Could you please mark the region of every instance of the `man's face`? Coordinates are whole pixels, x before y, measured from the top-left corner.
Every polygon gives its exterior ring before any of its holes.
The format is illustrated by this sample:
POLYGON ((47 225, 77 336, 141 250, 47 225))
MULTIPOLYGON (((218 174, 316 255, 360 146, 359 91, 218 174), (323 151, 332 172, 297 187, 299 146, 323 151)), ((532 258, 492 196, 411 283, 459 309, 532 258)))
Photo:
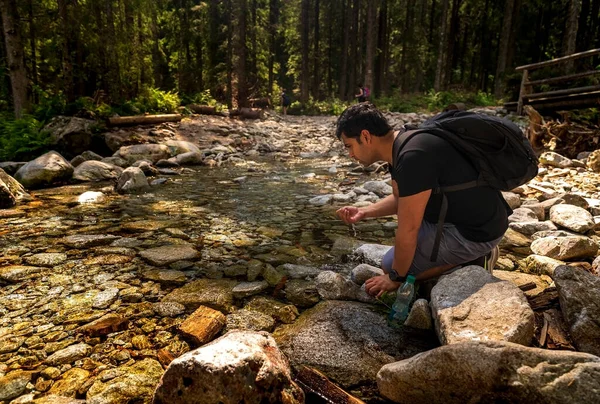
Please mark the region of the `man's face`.
POLYGON ((362 165, 367 166, 375 162, 376 160, 373 155, 372 148, 372 135, 368 131, 362 130, 360 138, 350 138, 343 134, 342 133, 341 139, 345 148, 348 152, 350 157, 356 160, 362 165))

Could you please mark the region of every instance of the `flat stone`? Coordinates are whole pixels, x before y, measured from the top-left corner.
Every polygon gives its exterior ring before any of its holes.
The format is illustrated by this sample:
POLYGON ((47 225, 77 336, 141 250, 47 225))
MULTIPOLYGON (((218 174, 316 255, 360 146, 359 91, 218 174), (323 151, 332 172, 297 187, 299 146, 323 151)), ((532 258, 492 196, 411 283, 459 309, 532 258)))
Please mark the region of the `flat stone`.
POLYGON ((99 246, 108 245, 120 238, 118 236, 110 235, 71 235, 58 240, 58 242, 66 245, 72 248, 79 249, 84 249, 99 246))
POLYGON ((383 275, 384 271, 379 267, 367 264, 360 264, 352 269, 351 274, 351 280, 358 285, 362 285, 366 280, 371 278, 375 276, 383 275))
POLYGON ((153 305, 154 310, 156 314, 162 317, 177 317, 185 312, 185 306, 179 303, 173 302, 158 302, 153 305))
POLYGON ((324 271, 319 274, 315 280, 315 285, 319 294, 322 299, 333 300, 355 300, 369 303, 375 301, 374 297, 367 294, 365 290, 355 283, 338 273, 331 271, 324 271))
POLYGON ((233 288, 232 291, 234 298, 239 299, 243 299, 243 298, 258 294, 267 289, 269 286, 268 282, 264 281, 258 281, 254 282, 244 282, 240 283, 233 288))
POLYGON ((476 266, 467 266, 441 278, 431 291, 431 305, 437 334, 442 344, 451 344, 467 341, 479 341, 496 340, 512 342, 529 345, 533 337, 534 329, 534 315, 523 293, 515 286, 508 282, 495 279, 483 268, 476 266))
POLYGON ((555 270, 554 280, 559 293, 560 305, 563 315, 570 327, 570 334, 578 350, 600 356, 600 277, 593 275, 582 269, 574 267, 561 266, 555 270))
POLYGON ((180 325, 178 330, 183 337, 193 342, 195 345, 200 346, 210 342, 223 328, 226 324, 226 317, 220 312, 205 306, 201 306, 193 313, 180 325))
POLYGON ((24 261, 28 264, 33 266, 52 267, 59 265, 63 263, 67 260, 67 255, 63 253, 41 253, 39 254, 35 254, 31 256, 24 258, 24 261))
POLYGON ((140 256, 153 265, 160 266, 165 266, 177 261, 193 260, 199 257, 198 251, 189 245, 169 245, 142 251, 140 252, 140 256))
POLYGON ((373 244, 364 244, 355 249, 351 254, 350 258, 356 261, 368 264, 373 266, 380 267, 383 257, 392 247, 387 245, 373 244))
POLYGON ((90 354, 92 350, 90 346, 84 343, 78 343, 80 344, 73 345, 58 351, 53 354, 46 359, 45 363, 49 365, 55 365, 70 364, 76 361, 84 358, 90 354))
POLYGON ((260 331, 272 332, 275 325, 275 320, 271 316, 256 311, 241 309, 226 316, 226 325, 225 332, 233 330, 260 331))
POLYGON ((78 391, 91 376, 89 371, 79 368, 72 368, 64 373, 59 380, 56 381, 52 386, 49 391, 50 394, 54 394, 58 396, 75 397, 78 391))
POLYGON ((553 280, 547 275, 538 275, 513 271, 494 270, 494 277, 511 283, 518 287, 528 284, 533 283, 536 287, 523 292, 529 299, 542 293, 545 289, 549 287, 553 280))
POLYGON ((23 344, 25 340, 25 337, 19 336, 8 336, 0 339, 0 354, 10 353, 18 350, 23 344))
POLYGON ((235 280, 219 279, 200 279, 189 283, 182 287, 174 290, 163 299, 164 302, 176 302, 184 305, 187 310, 195 310, 201 305, 210 307, 226 313, 231 312, 233 308, 233 297, 232 290, 237 284, 235 280))
POLYGON ((87 265, 113 265, 124 264, 132 261, 133 257, 129 255, 109 254, 105 254, 107 255, 102 255, 89 258, 83 262, 87 265))
POLYGON ((187 278, 184 272, 173 270, 148 270, 142 272, 141 275, 143 279, 148 280, 162 284, 167 285, 182 285, 187 282, 187 278))
POLYGON ((555 223, 561 226, 578 233, 584 233, 595 226, 594 225, 593 215, 581 207, 565 204, 554 205, 550 210, 550 220, 555 223))
POLYGON ((312 307, 320 301, 320 298, 315 281, 311 279, 310 280, 300 279, 289 279, 285 285, 285 292, 286 300, 299 307, 312 307))
POLYGON ((79 331, 92 337, 103 336, 115 332, 121 331, 126 329, 129 322, 128 319, 113 313, 110 313, 90 323, 84 325, 79 328, 79 331))
POLYGON ((309 266, 286 263, 277 268, 277 269, 287 274, 288 279, 297 279, 314 278, 322 271, 318 268, 309 266))
POLYGON ((600 358, 587 354, 576 352, 531 348, 512 343, 496 341, 485 342, 464 342, 440 347, 399 362, 391 363, 383 366, 377 375, 377 385, 382 396, 397 403, 414 403, 418 404, 437 403, 457 404, 470 403, 596 403, 600 397, 600 358))
POLYGON ((292 323, 295 321, 299 314, 298 310, 293 304, 286 304, 272 298, 263 296, 255 296, 250 299, 243 309, 256 311, 270 316, 277 321, 287 324, 292 323))
POLYGON ((18 370, 8 374, 0 378, 0 401, 7 401, 15 398, 19 396, 25 392, 28 384, 32 379, 32 373, 18 370))
POLYGON ((98 309, 103 309, 108 307, 115 302, 119 294, 119 289, 115 288, 109 288, 96 294, 94 298, 92 303, 92 307, 98 309))
POLYGON ((174 221, 168 220, 137 220, 139 221, 128 222, 121 225, 122 229, 132 232, 139 232, 156 231, 168 228, 176 224, 174 221))
POLYGON ((38 267, 29 266, 13 265, 8 266, 0 268, 0 280, 10 283, 15 283, 23 281, 31 278, 36 276, 45 269, 44 268, 38 267))

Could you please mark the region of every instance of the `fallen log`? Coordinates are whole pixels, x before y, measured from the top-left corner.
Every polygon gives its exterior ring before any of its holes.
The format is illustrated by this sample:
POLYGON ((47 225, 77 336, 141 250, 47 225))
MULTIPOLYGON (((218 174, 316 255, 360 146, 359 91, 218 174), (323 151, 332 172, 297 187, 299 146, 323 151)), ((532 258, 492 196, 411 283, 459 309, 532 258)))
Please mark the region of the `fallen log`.
POLYGON ((236 110, 231 111, 230 113, 230 117, 238 116, 243 119, 262 119, 264 115, 264 114, 262 109, 257 109, 247 108, 243 107, 236 110))
POLYGON ((178 114, 162 114, 160 115, 145 115, 139 116, 117 117, 109 118, 108 122, 110 126, 123 126, 138 125, 157 124, 167 122, 178 122, 182 120, 182 115, 178 114))
POLYGON ((215 115, 217 114, 216 107, 212 106, 193 104, 187 106, 193 112, 198 114, 209 115, 215 115))
POLYGON ((330 381, 326 376, 315 369, 305 366, 301 366, 296 378, 296 381, 305 391, 316 395, 320 398, 330 403, 341 404, 364 404, 363 401, 351 395, 330 381))

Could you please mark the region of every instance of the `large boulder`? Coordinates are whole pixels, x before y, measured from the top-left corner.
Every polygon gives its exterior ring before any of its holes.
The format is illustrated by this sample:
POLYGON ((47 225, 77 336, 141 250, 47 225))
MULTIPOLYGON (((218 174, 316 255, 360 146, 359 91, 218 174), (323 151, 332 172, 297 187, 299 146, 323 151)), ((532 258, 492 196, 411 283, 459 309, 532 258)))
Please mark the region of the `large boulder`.
POLYGON ((304 365, 316 368, 346 388, 359 385, 372 383, 381 366, 422 352, 435 346, 437 342, 432 338, 390 328, 387 324, 385 316, 372 305, 355 302, 333 301, 324 301, 304 312, 294 323, 277 328, 273 335, 282 350, 294 365, 304 365))
POLYGON ((51 185, 58 182, 69 180, 74 172, 73 166, 58 153, 54 151, 51 151, 27 163, 17 171, 14 177, 18 181, 26 188, 38 188, 51 185))
POLYGON ((96 122, 91 120, 75 117, 58 116, 54 118, 45 126, 43 130, 50 132, 52 141, 57 150, 70 158, 92 148, 93 136, 92 129, 96 122))
POLYGON ((94 160, 90 160, 82 163, 77 166, 74 171, 73 178, 74 180, 83 181, 101 181, 111 179, 117 179, 122 174, 123 170, 121 167, 94 160))
POLYGON ((140 145, 122 146, 112 157, 120 157, 126 160, 130 164, 132 164, 138 160, 148 160, 155 163, 162 159, 167 159, 171 156, 169 147, 162 144, 138 144, 140 145))
POLYGON ((467 342, 445 346, 420 354, 408 359, 383 366, 377 376, 377 382, 381 395, 397 403, 425 404, 502 403, 591 403, 600 401, 600 358, 589 354, 565 351, 553 351, 536 348, 530 348, 515 344, 497 341, 467 342))
POLYGON ((521 290, 511 283, 494 278, 483 268, 476 266, 467 266, 441 278, 431 293, 431 305, 437 334, 442 344, 452 344, 466 341, 495 340, 512 342, 526 345, 530 344, 534 334, 534 314, 521 290))
POLYGON ((0 209, 9 208, 14 206, 21 201, 27 201, 31 199, 30 195, 26 191, 24 187, 17 181, 0 168, 0 209))
POLYGON ((171 156, 176 156, 181 154, 193 152, 196 153, 202 153, 198 146, 190 142, 186 141, 170 140, 163 142, 169 149, 171 156))
POLYGON ((570 328, 570 334, 576 346, 579 350, 600 356, 600 277, 589 273, 582 269, 575 267, 561 266, 555 270, 554 279, 559 295, 561 310, 570 328))
POLYGON ((187 353, 172 361, 162 377, 154 395, 153 404, 181 404, 194 403, 198 404, 229 403, 304 403, 304 393, 291 378, 291 371, 286 359, 271 336, 267 332, 231 331, 222 337, 202 347, 187 353))

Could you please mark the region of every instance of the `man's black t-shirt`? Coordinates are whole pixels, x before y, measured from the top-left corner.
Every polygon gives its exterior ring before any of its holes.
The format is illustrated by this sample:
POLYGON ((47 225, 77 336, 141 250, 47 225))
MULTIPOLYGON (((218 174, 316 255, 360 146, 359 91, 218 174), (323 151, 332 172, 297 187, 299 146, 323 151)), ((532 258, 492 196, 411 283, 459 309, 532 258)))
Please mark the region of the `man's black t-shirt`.
MULTIPOLYGON (((393 179, 397 183, 400 197, 410 196, 426 190, 444 186, 456 185, 477 179, 477 172, 470 162, 446 140, 428 133, 420 133, 412 137, 399 152, 399 135, 393 146, 393 163, 390 171, 393 179)), ((502 236, 508 227, 508 217, 512 212, 499 191, 489 187, 477 187, 464 190, 446 193, 448 209, 444 223, 452 223, 466 239, 477 242, 491 241, 502 236)), ((432 194, 425 209, 424 219, 432 223, 438 222, 442 198, 440 194, 432 194)))

